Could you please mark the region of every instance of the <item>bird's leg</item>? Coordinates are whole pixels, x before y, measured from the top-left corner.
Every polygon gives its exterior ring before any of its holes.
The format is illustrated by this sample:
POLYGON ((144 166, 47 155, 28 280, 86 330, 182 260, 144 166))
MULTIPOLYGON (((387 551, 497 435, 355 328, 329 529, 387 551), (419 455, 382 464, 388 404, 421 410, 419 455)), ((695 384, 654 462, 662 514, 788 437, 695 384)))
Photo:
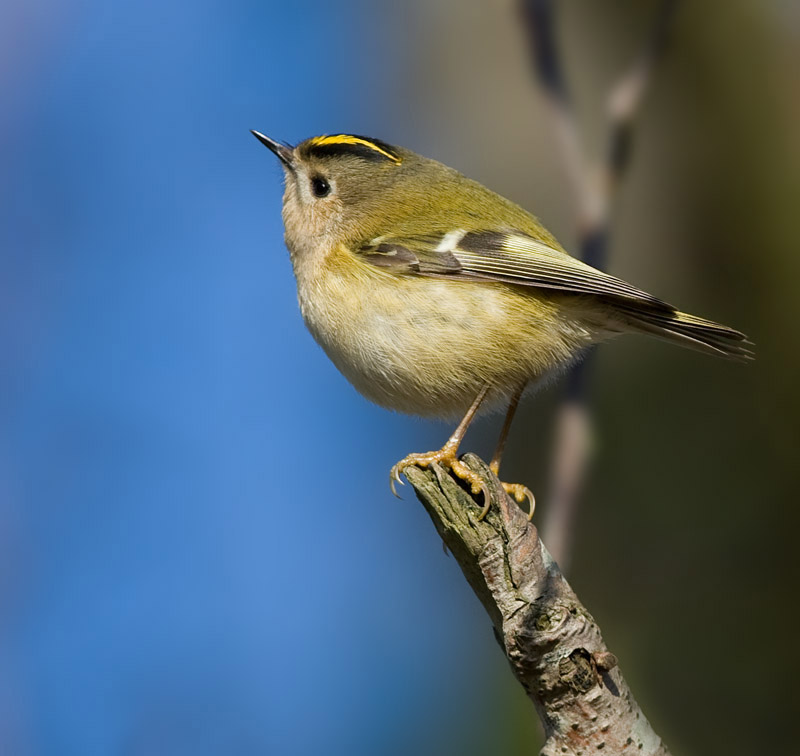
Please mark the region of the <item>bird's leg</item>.
POLYGON ((526 384, 522 384, 512 396, 510 400, 508 408, 495 451, 489 466, 491 470, 495 475, 499 475, 499 469, 506 442, 508 437, 512 422, 519 404, 521 396, 526 384))
POLYGON ((422 467, 426 467, 434 462, 438 462, 451 470, 458 477, 468 483, 473 494, 483 492, 485 505, 478 519, 484 519, 489 506, 489 497, 483 481, 478 475, 467 468, 457 457, 457 452, 465 434, 487 394, 490 387, 487 383, 481 390, 454 432, 445 444, 440 450, 426 453, 418 453, 410 454, 392 467, 390 474, 390 483, 392 491, 396 496, 395 482, 402 483, 400 476, 408 467, 416 465, 422 467))
MULTIPOLYGON (((511 397, 496 449, 489 467, 495 475, 499 475, 499 469, 502 456, 513 419, 526 385, 522 384, 511 397)), ((529 505, 528 512, 528 520, 532 519, 535 508, 535 499, 531 491, 524 485, 501 482, 503 489, 521 505, 526 499, 529 505)))

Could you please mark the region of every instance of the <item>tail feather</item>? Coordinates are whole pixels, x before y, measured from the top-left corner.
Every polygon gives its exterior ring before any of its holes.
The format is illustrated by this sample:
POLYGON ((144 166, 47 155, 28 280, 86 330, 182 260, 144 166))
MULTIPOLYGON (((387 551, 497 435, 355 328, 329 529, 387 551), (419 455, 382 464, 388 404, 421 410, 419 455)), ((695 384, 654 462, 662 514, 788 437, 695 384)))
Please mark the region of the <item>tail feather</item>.
POLYGON ((625 316, 626 322, 637 331, 659 338, 678 343, 690 348, 737 361, 744 362, 754 359, 753 351, 749 348, 752 344, 743 333, 709 320, 682 312, 622 305, 617 307, 618 311, 625 316))

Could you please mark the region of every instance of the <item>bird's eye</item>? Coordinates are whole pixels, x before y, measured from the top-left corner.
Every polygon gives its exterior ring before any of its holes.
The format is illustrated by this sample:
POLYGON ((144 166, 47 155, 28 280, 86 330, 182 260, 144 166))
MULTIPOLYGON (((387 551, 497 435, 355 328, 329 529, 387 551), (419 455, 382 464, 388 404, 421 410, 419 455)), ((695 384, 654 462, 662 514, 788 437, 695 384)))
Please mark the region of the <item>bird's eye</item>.
POLYGON ((329 182, 321 176, 315 176, 311 178, 311 188, 314 195, 319 198, 326 196, 330 193, 331 188, 329 182))

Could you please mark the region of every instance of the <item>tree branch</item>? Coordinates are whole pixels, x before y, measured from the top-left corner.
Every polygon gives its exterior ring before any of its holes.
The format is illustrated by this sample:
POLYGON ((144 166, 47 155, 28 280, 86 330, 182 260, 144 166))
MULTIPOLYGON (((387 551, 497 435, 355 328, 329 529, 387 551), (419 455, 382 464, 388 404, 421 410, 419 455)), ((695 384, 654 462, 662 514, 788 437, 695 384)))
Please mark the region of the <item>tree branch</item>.
POLYGON ((669 752, 640 710, 619 670, 616 659, 604 644, 599 627, 572 590, 538 536, 537 529, 507 495, 486 464, 475 455, 466 454, 462 461, 483 478, 490 493, 491 506, 485 520, 477 521, 482 505, 437 464, 426 470, 411 466, 405 474, 492 621, 495 635, 516 676, 534 704, 544 726, 546 739, 541 756, 578 756, 603 749, 603 753, 625 756, 669 756, 669 752))

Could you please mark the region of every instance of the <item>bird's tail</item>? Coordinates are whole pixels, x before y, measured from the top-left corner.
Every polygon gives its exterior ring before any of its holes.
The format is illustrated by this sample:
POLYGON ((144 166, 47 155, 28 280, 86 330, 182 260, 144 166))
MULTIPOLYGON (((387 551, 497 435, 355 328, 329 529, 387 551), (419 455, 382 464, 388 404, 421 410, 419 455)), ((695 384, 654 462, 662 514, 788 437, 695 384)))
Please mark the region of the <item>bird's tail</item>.
POLYGON ((701 351, 737 361, 744 362, 753 359, 752 344, 743 333, 709 320, 675 310, 642 308, 635 305, 627 306, 623 304, 616 307, 620 314, 624 316, 627 325, 636 331, 701 351))

